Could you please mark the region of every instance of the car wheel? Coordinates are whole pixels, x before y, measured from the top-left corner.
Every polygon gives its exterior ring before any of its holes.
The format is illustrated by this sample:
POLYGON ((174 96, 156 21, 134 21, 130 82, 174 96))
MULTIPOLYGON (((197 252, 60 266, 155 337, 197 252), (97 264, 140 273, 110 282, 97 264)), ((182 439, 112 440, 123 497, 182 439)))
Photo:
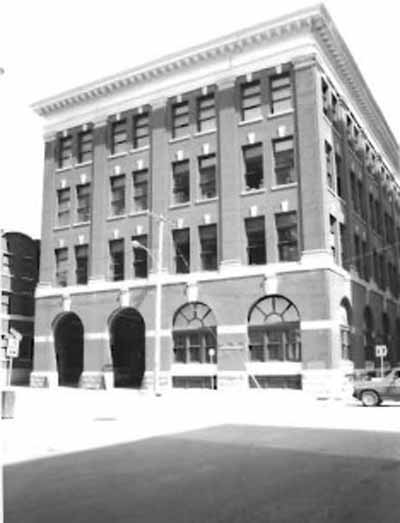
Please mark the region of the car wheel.
POLYGON ((376 392, 372 390, 370 390, 362 392, 361 396, 361 400, 364 406, 369 407, 378 406, 381 402, 379 396, 376 392))

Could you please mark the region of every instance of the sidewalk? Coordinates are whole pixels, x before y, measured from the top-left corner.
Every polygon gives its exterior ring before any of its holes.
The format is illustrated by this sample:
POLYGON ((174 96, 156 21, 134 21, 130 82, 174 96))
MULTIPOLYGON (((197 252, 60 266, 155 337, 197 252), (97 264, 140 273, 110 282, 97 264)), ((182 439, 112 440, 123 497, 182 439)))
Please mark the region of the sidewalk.
POLYGON ((383 430, 400 432, 400 410, 387 408, 368 409, 361 407, 354 401, 317 401, 301 391, 287 390, 255 390, 231 393, 202 390, 175 390, 158 397, 150 393, 126 389, 116 389, 109 391, 94 391, 78 389, 35 389, 15 388, 16 394, 15 419, 1 421, 1 428, 5 463, 9 464, 37 458, 127 442, 157 436, 224 424, 335 428, 343 428, 353 430, 383 430))

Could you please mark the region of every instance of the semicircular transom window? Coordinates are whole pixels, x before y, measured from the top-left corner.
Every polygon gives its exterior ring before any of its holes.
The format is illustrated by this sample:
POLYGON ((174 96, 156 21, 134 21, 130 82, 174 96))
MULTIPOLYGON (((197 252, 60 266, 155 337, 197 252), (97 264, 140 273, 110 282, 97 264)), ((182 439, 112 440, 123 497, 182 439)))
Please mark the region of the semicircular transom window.
POLYGON ((300 319, 298 311, 295 305, 285 297, 277 295, 272 295, 264 298, 255 303, 250 310, 248 321, 249 351, 251 361, 301 361, 300 325, 300 319))
POLYGON ((191 302, 179 309, 175 315, 173 323, 173 341, 174 363, 217 363, 217 344, 216 321, 215 315, 208 306, 200 302, 191 302))

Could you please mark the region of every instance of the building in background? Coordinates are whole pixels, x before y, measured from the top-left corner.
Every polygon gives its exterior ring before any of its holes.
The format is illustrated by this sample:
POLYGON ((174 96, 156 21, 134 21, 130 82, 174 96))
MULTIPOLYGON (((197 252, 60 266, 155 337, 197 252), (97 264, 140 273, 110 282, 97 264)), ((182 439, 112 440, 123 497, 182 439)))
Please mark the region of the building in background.
POLYGON ((374 345, 387 344, 389 363, 400 360, 399 254, 400 224, 399 152, 397 142, 325 7, 309 8, 92 83, 36 103, 33 109, 45 119, 45 161, 41 269, 36 301, 37 306, 33 385, 58 384, 101 387, 104 375, 112 370, 115 386, 156 387, 246 388, 251 387, 300 387, 321 394, 340 389, 351 370, 375 366, 374 345))
POLYGON ((10 329, 15 329, 23 336, 20 345, 19 356, 13 360, 11 380, 11 384, 18 385, 29 384, 33 361, 34 319, 35 304, 34 299, 34 292, 38 280, 39 266, 39 242, 20 232, 0 232, 0 285, 1 307, 0 313, 1 329, 0 362, 0 385, 6 385, 7 361, 6 357, 7 337, 10 329))

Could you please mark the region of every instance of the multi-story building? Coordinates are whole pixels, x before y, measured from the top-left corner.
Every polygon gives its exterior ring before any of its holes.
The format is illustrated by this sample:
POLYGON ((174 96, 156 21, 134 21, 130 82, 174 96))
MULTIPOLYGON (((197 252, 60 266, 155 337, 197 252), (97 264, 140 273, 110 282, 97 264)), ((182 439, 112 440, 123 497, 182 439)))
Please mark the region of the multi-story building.
POLYGON ((0 295, 1 299, 0 322, 1 335, 0 352, 0 385, 5 385, 8 378, 13 385, 29 384, 30 374, 32 370, 33 356, 34 326, 34 292, 38 280, 39 264, 39 242, 20 232, 6 232, 0 231, 0 295), (18 331, 22 336, 20 344, 19 356, 13 359, 12 370, 7 359, 7 339, 10 329, 18 331), (10 377, 6 376, 8 371, 11 372, 10 377))
POLYGON ((101 386, 104 372, 113 369, 116 386, 152 386, 155 376, 160 387, 217 387, 280 386, 322 391, 341 386, 344 376, 354 369, 375 366, 374 344, 387 344, 391 363, 400 359, 399 251, 400 225, 399 149, 395 139, 349 51, 324 7, 317 6, 268 22, 38 102, 33 109, 45 119, 45 161, 41 268, 37 295, 36 335, 32 384, 77 384, 88 387, 101 386))

